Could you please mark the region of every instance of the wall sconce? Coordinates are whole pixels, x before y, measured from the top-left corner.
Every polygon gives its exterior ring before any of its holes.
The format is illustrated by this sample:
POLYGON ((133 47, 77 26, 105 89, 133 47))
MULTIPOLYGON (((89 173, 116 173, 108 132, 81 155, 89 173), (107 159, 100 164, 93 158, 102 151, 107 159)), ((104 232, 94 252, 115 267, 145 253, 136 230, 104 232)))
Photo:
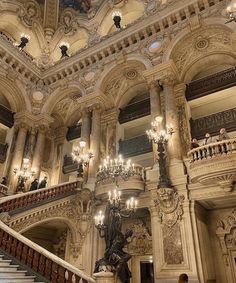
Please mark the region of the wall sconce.
POLYGON ((19 45, 17 45, 18 48, 22 50, 28 43, 30 39, 30 36, 26 34, 21 34, 21 36, 20 41, 21 41, 19 45))

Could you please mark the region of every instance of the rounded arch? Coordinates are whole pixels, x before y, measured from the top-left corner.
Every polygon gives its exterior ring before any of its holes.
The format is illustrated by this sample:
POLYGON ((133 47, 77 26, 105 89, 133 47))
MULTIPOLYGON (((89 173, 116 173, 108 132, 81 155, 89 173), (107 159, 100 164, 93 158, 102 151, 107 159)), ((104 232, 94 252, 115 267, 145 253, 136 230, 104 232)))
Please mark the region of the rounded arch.
POLYGON ((197 29, 191 32, 184 31, 178 35, 178 39, 176 38, 171 42, 168 49, 165 54, 163 58, 164 61, 172 60, 175 62, 179 75, 180 80, 187 83, 193 78, 197 75, 197 68, 206 68, 209 64, 219 65, 217 55, 223 58, 227 58, 226 64, 230 66, 235 64, 235 60, 236 56, 234 50, 234 45, 231 28, 224 25, 218 24, 211 24, 197 29), (207 63, 207 65, 201 66, 201 62, 207 63))
MULTIPOLYGON (((25 227, 18 232, 21 234, 22 234, 42 224, 49 223, 52 221, 54 222, 56 221, 61 222, 66 225, 69 229, 71 233, 72 241, 74 243, 78 242, 78 234, 73 224, 68 218, 64 217, 47 217, 47 218, 42 220, 36 221, 37 222, 31 224, 26 227, 25 227)), ((13 228, 14 230, 14 227, 13 228)))
POLYGON ((53 111, 57 103, 64 99, 74 95, 82 96, 85 95, 85 90, 82 86, 82 85, 76 82, 72 82, 65 88, 66 87, 61 87, 54 90, 50 95, 46 101, 42 109, 42 113, 46 113, 51 114, 53 111))
POLYGON ((234 67, 236 62, 236 54, 233 58, 232 54, 228 54, 223 52, 218 54, 218 52, 215 54, 211 54, 195 61, 193 63, 189 68, 185 70, 185 73, 183 77, 183 81, 187 83, 191 82, 192 80, 197 79, 204 76, 205 73, 207 75, 206 71, 207 71, 206 65, 207 66, 211 66, 211 73, 215 73, 222 70, 227 68, 234 67), (215 65, 215 62, 217 62, 217 65, 215 65), (214 66, 216 66, 215 70, 214 66), (221 70, 220 66, 222 66, 221 70))
POLYGON ((29 110, 30 112, 31 106, 30 101, 27 96, 25 90, 20 84, 21 83, 15 83, 15 84, 10 80, 5 77, 1 76, 0 77, 0 87, 1 91, 0 92, 7 100, 8 101, 12 111, 15 112, 20 112, 25 110, 29 110))

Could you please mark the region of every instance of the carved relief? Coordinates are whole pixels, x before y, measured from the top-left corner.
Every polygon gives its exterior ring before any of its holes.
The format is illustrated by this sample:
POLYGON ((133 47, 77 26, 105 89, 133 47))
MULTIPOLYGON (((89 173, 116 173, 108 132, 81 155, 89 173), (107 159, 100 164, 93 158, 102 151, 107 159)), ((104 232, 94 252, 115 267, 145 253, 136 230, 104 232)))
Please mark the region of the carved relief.
POLYGON ((163 236, 164 255, 165 261, 168 264, 182 264, 184 260, 183 254, 182 243, 180 227, 178 223, 175 225, 170 229, 168 226, 163 226, 162 230, 163 236))
POLYGON ((157 190, 157 197, 154 201, 155 205, 158 207, 159 213, 160 218, 163 225, 168 227, 171 228, 180 220, 181 220, 183 213, 183 209, 182 205, 184 200, 184 196, 183 195, 179 195, 177 191, 174 190, 176 189, 170 188, 162 188, 157 190))
POLYGON ((75 11, 74 13, 73 9, 66 9, 63 13, 61 17, 60 24, 61 22, 61 32, 62 30, 64 34, 72 36, 70 35, 72 35, 78 30, 79 26, 79 21, 77 17, 76 19, 75 11))
POLYGON ((136 223, 132 226, 133 236, 132 234, 131 240, 128 246, 128 252, 132 255, 141 255, 152 254, 152 238, 147 228, 142 221, 136 223))
POLYGON ((23 24, 29 27, 32 27, 34 23, 40 20, 41 20, 41 16, 40 9, 39 5, 34 1, 25 1, 25 4, 23 9, 20 9, 19 14, 19 16, 23 24))
POLYGON ((207 53, 207 54, 218 51, 220 52, 225 51, 233 51, 233 43, 232 39, 231 34, 228 29, 223 29, 222 26, 211 26, 209 27, 201 28, 192 33, 187 36, 176 45, 172 54, 171 57, 175 62, 177 67, 180 72, 187 68, 187 66, 191 64, 191 62, 195 61, 202 57, 207 53))

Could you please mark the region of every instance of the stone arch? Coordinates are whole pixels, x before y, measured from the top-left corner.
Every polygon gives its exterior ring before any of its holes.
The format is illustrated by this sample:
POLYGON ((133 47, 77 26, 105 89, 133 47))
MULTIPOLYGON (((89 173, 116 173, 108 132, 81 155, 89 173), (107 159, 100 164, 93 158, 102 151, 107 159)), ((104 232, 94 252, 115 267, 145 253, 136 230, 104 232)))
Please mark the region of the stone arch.
MULTIPOLYGON (((72 222, 68 218, 64 217, 63 217, 57 216, 59 217, 46 217, 45 219, 39 220, 35 219, 35 222, 32 223, 26 227, 23 228, 18 231, 21 235, 22 234, 27 231, 32 229, 37 226, 42 224, 51 222, 52 221, 56 221, 64 223, 69 229, 71 233, 72 241, 74 243, 78 242, 79 237, 78 233, 75 228, 72 222)), ((14 230, 14 225, 13 228, 14 230)))
POLYGON ((80 98, 79 97, 85 95, 85 90, 80 84, 76 82, 73 82, 69 84, 67 85, 69 86, 63 87, 58 88, 52 92, 48 98, 45 103, 42 109, 42 113, 46 113, 51 114, 55 110, 55 106, 64 99, 69 99, 72 101, 70 102, 76 101, 80 98))
MULTIPOLYGON (((229 65, 233 65, 235 61, 236 56, 235 56, 232 32, 231 28, 220 23, 212 23, 212 21, 209 21, 210 24, 207 24, 200 28, 194 31, 190 32, 186 29, 179 34, 169 45, 163 57, 163 61, 167 61, 171 59, 175 62, 177 69, 179 73, 179 77, 181 81, 188 82, 196 75, 196 69, 194 70, 193 65, 197 63, 199 68, 199 61, 206 62, 208 57, 211 63, 217 54, 222 57, 222 55, 226 55, 228 57, 227 62, 231 61, 229 65), (193 70, 193 74, 189 74, 190 70, 193 70), (228 59, 231 57, 231 60, 228 59), (205 58, 205 60, 201 60, 205 58)), ((203 68, 207 67, 204 64, 202 67, 203 68)))
POLYGON ((20 112, 25 110, 29 110, 30 112, 31 106, 30 102, 23 88, 20 84, 21 83, 13 83, 12 80, 7 79, 6 77, 0 76, 0 84, 1 90, 0 92, 7 100, 8 101, 12 111, 15 112, 20 112))

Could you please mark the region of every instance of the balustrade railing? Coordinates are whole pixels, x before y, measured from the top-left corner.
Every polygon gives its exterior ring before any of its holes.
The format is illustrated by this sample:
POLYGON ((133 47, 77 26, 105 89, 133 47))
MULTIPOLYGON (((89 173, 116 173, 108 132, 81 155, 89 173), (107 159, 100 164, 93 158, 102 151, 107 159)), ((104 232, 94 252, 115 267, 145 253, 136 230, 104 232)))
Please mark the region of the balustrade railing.
POLYGON ((204 146, 201 146, 190 151, 188 153, 189 158, 191 163, 209 159, 214 158, 220 156, 224 156, 236 153, 236 138, 232 139, 231 139, 218 142, 209 144, 204 146))
POLYGON ((80 186, 80 182, 79 181, 75 181, 75 182, 64 183, 62 184, 43 189, 41 189, 19 195, 10 196, 7 200, 0 200, 0 212, 10 212, 17 209, 21 208, 25 208, 34 204, 40 203, 47 200, 52 200, 61 196, 63 197, 64 196, 71 193, 74 193, 79 186, 80 186))
POLYGON ((94 280, 83 272, 64 261, 37 245, 32 242, 16 232, 1 222, 0 223, 0 249, 4 251, 11 256, 15 258, 23 264, 27 266, 32 270, 39 274, 52 283, 91 283, 96 281, 94 280))
POLYGON ((0 184, 0 195, 7 195, 8 187, 4 185, 0 184))

